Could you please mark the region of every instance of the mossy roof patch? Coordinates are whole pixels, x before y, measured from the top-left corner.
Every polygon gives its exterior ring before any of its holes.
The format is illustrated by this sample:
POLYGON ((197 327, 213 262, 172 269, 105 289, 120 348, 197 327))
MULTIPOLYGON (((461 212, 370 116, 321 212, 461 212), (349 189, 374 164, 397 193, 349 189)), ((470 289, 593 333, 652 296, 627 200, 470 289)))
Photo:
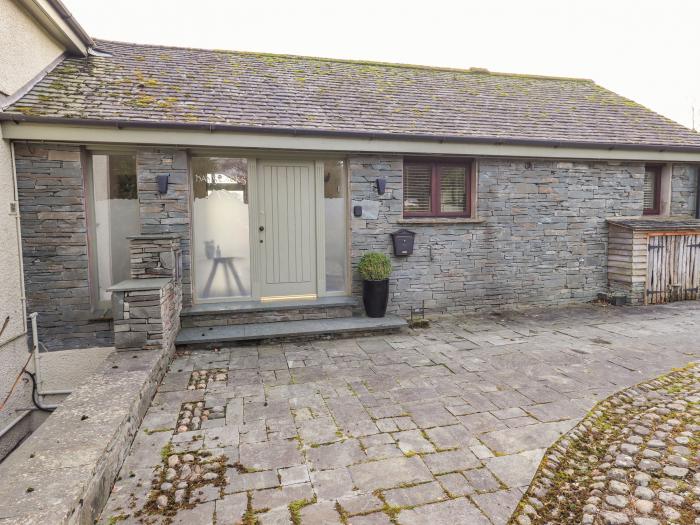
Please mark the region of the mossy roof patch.
POLYGON ((700 147, 700 135, 600 86, 591 80, 489 72, 480 68, 460 69, 272 54, 145 45, 96 40, 96 46, 112 55, 108 57, 67 58, 4 113, 47 118, 81 118, 95 120, 146 121, 156 124, 189 123, 283 129, 407 135, 504 140, 531 140, 619 145, 659 145, 700 147))

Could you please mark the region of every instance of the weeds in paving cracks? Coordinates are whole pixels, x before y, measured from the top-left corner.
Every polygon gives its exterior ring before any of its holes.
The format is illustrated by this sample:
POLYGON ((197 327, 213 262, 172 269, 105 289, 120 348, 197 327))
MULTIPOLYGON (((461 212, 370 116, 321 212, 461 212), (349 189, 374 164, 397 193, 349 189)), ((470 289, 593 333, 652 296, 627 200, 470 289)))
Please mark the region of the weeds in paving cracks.
POLYGON ((148 523, 157 516, 164 517, 162 524, 172 523, 173 518, 180 509, 190 509, 196 507, 199 503, 197 490, 207 485, 212 485, 220 488, 220 496, 223 496, 223 489, 226 484, 225 474, 229 459, 224 455, 214 456, 211 451, 203 450, 192 452, 174 453, 172 443, 168 442, 161 450, 161 457, 162 463, 154 473, 148 498, 142 509, 133 514, 142 523, 148 523))
POLYGON ((302 499, 296 500, 290 503, 288 507, 293 525, 302 525, 301 514, 301 510, 305 507, 312 504, 316 503, 317 499, 315 496, 312 500, 302 499))

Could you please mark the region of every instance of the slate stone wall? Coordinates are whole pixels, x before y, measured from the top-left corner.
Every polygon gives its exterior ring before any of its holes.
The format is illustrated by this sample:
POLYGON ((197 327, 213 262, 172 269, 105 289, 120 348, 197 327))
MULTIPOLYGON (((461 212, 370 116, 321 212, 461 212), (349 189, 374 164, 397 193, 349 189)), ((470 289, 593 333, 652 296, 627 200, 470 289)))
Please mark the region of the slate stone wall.
POLYGON ((112 295, 113 312, 114 316, 115 346, 119 351, 145 350, 162 349, 170 352, 174 347, 174 342, 180 327, 179 317, 182 304, 182 289, 178 280, 172 279, 167 284, 149 289, 121 291, 115 291, 112 295))
POLYGON ((188 157, 186 150, 159 149, 157 150, 138 150, 137 155, 137 180, 140 206, 141 233, 145 235, 156 234, 177 234, 181 240, 183 305, 188 306, 192 304, 192 296, 190 270, 191 231, 190 194, 188 157), (164 194, 158 193, 157 175, 169 174, 168 192, 164 194))
POLYGON ((130 274, 132 279, 145 279, 163 277, 180 279, 182 271, 182 261, 180 245, 182 241, 174 234, 162 234, 161 236, 149 235, 134 236, 129 239, 130 262, 130 274))
MULTIPOLYGON (((352 201, 379 201, 377 219, 352 219, 352 262, 355 269, 362 254, 372 250, 392 253, 389 233, 403 227, 416 232, 414 255, 403 258, 392 257, 394 272, 391 279, 389 311, 406 315, 413 308, 425 306, 428 312, 466 311, 546 305, 559 305, 590 300, 607 288, 607 216, 637 216, 642 214, 644 163, 532 161, 509 159, 478 159, 478 217, 484 222, 461 224, 402 224, 402 156, 378 157, 352 157, 349 162, 352 201), (382 197, 377 194, 374 184, 376 177, 387 178, 387 191, 382 197)), ((361 280, 354 270, 353 293, 361 294, 361 280)))
POLYGON ((91 308, 91 299, 88 281, 88 249, 83 174, 84 157, 79 146, 32 144, 16 143, 15 149, 23 250, 24 273, 27 301, 27 313, 38 312, 39 339, 50 349, 77 348, 112 344, 112 326, 110 320, 100 318, 91 308))
POLYGON ((672 176, 672 188, 671 215, 695 215, 697 201, 698 175, 699 167, 688 165, 674 165, 672 176))

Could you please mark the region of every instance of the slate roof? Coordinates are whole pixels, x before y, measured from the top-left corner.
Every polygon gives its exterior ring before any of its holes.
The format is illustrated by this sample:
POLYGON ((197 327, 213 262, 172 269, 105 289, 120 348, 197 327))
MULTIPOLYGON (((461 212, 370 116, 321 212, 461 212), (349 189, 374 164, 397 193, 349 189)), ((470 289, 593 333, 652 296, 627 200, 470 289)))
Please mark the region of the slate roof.
POLYGON ((700 149, 700 135, 640 105, 603 88, 589 80, 492 73, 482 70, 462 70, 228 51, 179 48, 95 40, 96 46, 112 55, 108 57, 67 58, 19 100, 0 113, 0 118, 33 120, 66 119, 128 123, 153 126, 170 125, 320 133, 391 135, 404 138, 442 138, 459 141, 534 142, 569 144, 700 149))

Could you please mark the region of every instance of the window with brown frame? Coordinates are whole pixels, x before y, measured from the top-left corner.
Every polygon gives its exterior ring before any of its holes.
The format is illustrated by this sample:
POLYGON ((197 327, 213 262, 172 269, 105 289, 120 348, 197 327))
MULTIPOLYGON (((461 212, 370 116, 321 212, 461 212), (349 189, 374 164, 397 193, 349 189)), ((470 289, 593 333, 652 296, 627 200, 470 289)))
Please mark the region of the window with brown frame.
POLYGON ((471 212, 470 207, 471 197, 470 193, 471 183, 471 161, 455 160, 408 159, 404 161, 403 210, 404 217, 469 217, 471 212))
POLYGON ((643 192, 643 215, 658 215, 660 212, 660 198, 662 165, 646 165, 643 192))

